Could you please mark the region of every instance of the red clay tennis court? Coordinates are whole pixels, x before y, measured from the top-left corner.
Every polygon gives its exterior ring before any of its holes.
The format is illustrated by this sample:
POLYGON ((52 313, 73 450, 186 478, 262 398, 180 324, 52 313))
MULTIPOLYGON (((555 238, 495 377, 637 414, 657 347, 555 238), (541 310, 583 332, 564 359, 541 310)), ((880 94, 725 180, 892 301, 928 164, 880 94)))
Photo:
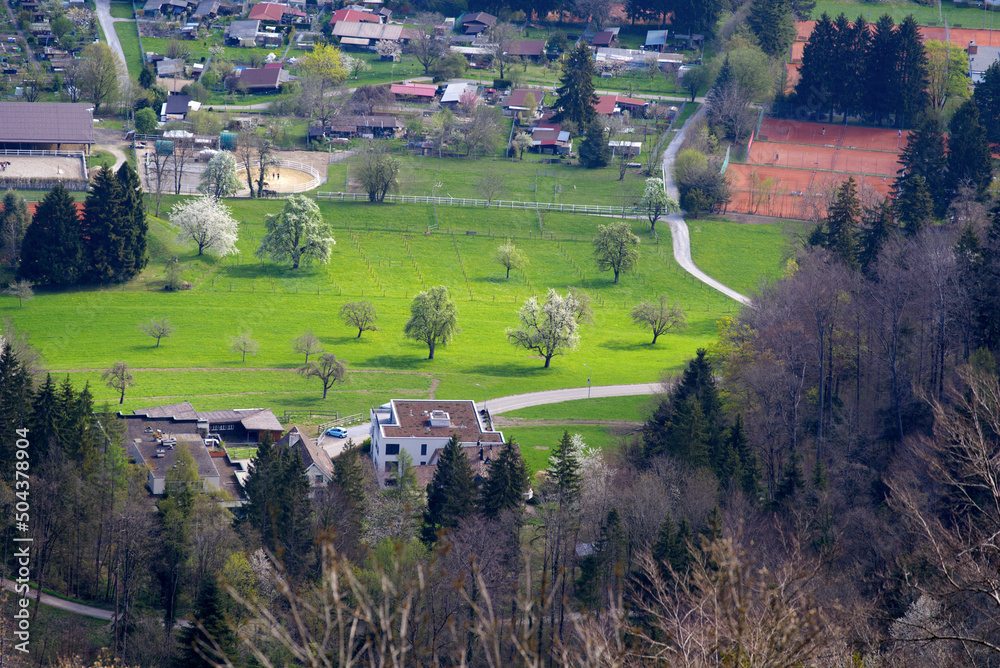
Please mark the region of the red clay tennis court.
POLYGON ((897 153, 905 146, 909 132, 886 128, 877 128, 781 119, 764 119, 757 137, 761 141, 822 146, 839 146, 874 151, 889 151, 897 153))
MULTIPOLYGON (((829 194, 852 174, 762 166, 731 164, 728 169, 732 191, 732 200, 726 209, 739 213, 802 219, 814 219, 825 214, 825 208, 829 194)), ((870 189, 882 196, 888 196, 893 180, 875 176, 853 174, 859 190, 870 189)))
POLYGON ((763 165, 800 169, 835 171, 895 177, 900 167, 897 154, 878 151, 867 151, 826 146, 807 146, 769 142, 754 142, 746 162, 750 164, 763 165))

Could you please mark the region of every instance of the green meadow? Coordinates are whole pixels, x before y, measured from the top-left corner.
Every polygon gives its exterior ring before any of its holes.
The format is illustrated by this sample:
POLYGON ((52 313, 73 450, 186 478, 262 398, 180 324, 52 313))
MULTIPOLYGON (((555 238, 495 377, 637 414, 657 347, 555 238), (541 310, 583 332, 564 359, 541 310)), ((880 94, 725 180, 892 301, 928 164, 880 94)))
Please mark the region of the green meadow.
MULTIPOLYGON (((280 415, 286 410, 354 414, 395 397, 478 398, 484 385, 490 396, 585 385, 589 367, 595 385, 655 381, 664 369, 679 369, 697 348, 713 344, 720 319, 737 312, 737 304, 692 279, 674 263, 668 237, 652 238, 644 221, 633 221, 633 229, 642 240, 640 265, 614 285, 611 272, 598 272, 592 258, 591 239, 603 218, 564 214, 441 206, 405 205, 319 202, 337 242, 329 265, 314 263, 294 271, 287 265, 253 257, 264 231, 263 216, 281 209, 280 200, 228 200, 241 226, 238 256, 224 259, 202 256, 175 241, 176 232, 166 221, 176 197, 167 197, 159 219, 150 218, 150 263, 144 273, 129 285, 100 289, 37 292, 37 298, 19 308, 14 297, 0 296, 0 317, 11 317, 40 351, 45 367, 80 384, 88 382, 97 400, 115 403, 119 396, 101 381, 101 372, 116 361, 126 361, 134 370, 135 384, 127 390, 123 410, 188 400, 201 410, 241 407, 269 407, 280 415), (579 349, 554 358, 549 370, 531 353, 508 344, 504 330, 517 324, 516 312, 527 297, 544 294, 551 287, 563 292, 570 287, 584 288, 593 298, 594 322, 582 325, 579 349), (458 308, 460 332, 429 361, 425 345, 402 337, 414 294, 439 284, 448 286, 458 308), (349 374, 323 401, 320 384, 295 373, 304 360, 292 350, 292 340, 311 329, 327 350, 348 361, 349 374), (654 347, 646 330, 632 324, 628 314, 633 305, 664 293, 681 303, 687 313, 689 329, 662 337, 654 347), (368 298, 379 312, 378 331, 358 335, 337 316, 344 302, 368 298), (492 258, 496 246, 509 237, 527 253, 529 265, 508 278, 492 258), (158 347, 137 328, 142 322, 166 316, 177 330, 158 347), (166 261, 178 257, 191 290, 163 292, 166 261), (230 348, 231 338, 242 330, 249 330, 261 349, 243 362, 230 348), (435 219, 440 227, 427 233, 435 219)), ((775 233, 748 235, 742 243, 753 247, 755 261, 735 263, 730 269, 731 279, 745 273, 742 286, 752 285, 758 273, 776 275, 780 270, 782 236, 775 233)), ((534 439, 548 438, 547 427, 518 429, 534 439)), ((722 237, 738 227, 730 223, 702 222, 704 226, 720 225, 722 237)), ((628 419, 621 406, 601 413, 628 419)), ((586 426, 599 441, 606 428, 586 426)))

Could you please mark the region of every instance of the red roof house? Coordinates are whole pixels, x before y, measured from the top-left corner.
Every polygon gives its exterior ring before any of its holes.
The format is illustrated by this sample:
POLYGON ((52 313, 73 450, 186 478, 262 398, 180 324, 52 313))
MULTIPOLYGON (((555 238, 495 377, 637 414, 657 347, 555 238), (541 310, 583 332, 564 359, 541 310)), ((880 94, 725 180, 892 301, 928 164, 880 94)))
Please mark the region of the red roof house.
POLYGON ((437 86, 430 84, 408 83, 404 84, 391 84, 390 91, 397 96, 417 98, 424 100, 431 100, 437 95, 437 86))
POLYGON ((304 17, 307 15, 300 10, 283 4, 267 2, 263 2, 253 6, 246 20, 259 20, 263 22, 280 23, 283 21, 285 15, 289 15, 299 17, 304 17))
POLYGON ((377 15, 367 12, 344 8, 334 11, 331 19, 330 24, 333 25, 342 20, 350 22, 366 22, 381 23, 380 19, 377 15))
POLYGON ((606 96, 598 96, 598 102, 594 105, 597 113, 602 114, 609 115, 625 109, 632 111, 641 110, 648 106, 648 102, 638 99, 615 95, 610 95, 606 96))

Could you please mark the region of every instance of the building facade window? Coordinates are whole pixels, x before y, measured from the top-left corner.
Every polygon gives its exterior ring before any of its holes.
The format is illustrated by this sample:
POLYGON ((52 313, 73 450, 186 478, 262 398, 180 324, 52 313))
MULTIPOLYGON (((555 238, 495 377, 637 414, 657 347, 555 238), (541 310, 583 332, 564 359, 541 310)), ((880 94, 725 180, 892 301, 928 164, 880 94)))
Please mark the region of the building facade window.
POLYGON ((398 455, 399 451, 399 444, 391 444, 387 443, 385 446, 385 454, 388 456, 394 455, 398 455))
POLYGON ((421 444, 421 448, 420 453, 421 456, 426 456, 427 452, 427 444, 421 444))

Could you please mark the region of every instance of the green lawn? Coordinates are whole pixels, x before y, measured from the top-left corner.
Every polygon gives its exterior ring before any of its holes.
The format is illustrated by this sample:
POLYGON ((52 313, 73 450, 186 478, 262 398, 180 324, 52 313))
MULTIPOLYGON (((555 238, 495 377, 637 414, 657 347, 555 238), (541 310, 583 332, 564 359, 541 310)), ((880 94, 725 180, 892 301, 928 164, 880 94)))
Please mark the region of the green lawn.
POLYGON ((569 425, 565 426, 551 426, 527 427, 504 430, 504 437, 519 443, 522 455, 531 476, 548 468, 549 459, 560 443, 564 433, 568 431, 571 435, 580 434, 587 446, 603 450, 618 447, 618 437, 611 434, 607 427, 591 425, 569 425))
POLYGON ((121 44, 126 60, 126 66, 131 77, 137 79, 142 70, 143 65, 142 61, 142 57, 136 25, 134 22, 119 22, 115 24, 115 31, 121 44))
POLYGON ((105 164, 111 167, 114 165, 115 159, 114 155, 107 151, 99 150, 94 150, 86 159, 88 170, 93 167, 100 166, 105 164))
MULTIPOLYGON (((503 413, 502 418, 517 418, 527 420, 596 420, 619 421, 644 421, 650 412, 654 398, 649 395, 586 399, 529 407, 503 413)), ((600 383, 600 378, 594 378, 595 383, 600 383)))
MULTIPOLYGON (((940 13, 936 2, 929 6, 923 6, 907 0, 889 0, 875 3, 840 0, 818 0, 812 15, 817 20, 825 11, 834 17, 844 12, 851 20, 861 14, 874 23, 882 14, 889 14, 898 23, 911 13, 920 25, 944 25, 942 18, 946 18, 949 27, 981 28, 991 28, 991 11, 962 4, 957 4, 949 0, 942 0, 940 13)), ((1000 22, 995 26, 1000 29, 1000 22)))
POLYGON ((783 262, 790 235, 805 228, 805 223, 788 221, 782 224, 741 224, 719 219, 689 220, 687 222, 689 227, 693 260, 698 267, 724 284, 744 294, 751 294, 758 288, 761 278, 777 278, 784 268, 783 262))
POLYGON ((126 19, 132 19, 134 16, 134 11, 131 2, 112 2, 110 6, 110 13, 113 18, 126 19))
MULTIPOLYGON (((497 199, 575 204, 596 204, 620 206, 624 200, 630 204, 639 198, 646 178, 636 170, 629 170, 623 182, 619 181, 616 167, 593 170, 574 164, 542 164, 540 155, 525 153, 524 160, 473 160, 462 158, 440 158, 403 155, 400 159, 402 164, 400 195, 431 195, 461 198, 482 198, 477 185, 483 174, 493 172, 504 176, 505 190, 497 199)), ((349 174, 355 161, 350 161, 345 168, 344 162, 330 165, 329 182, 319 190, 335 192, 344 191, 344 177, 349 174)), ((351 192, 361 192, 360 186, 356 182, 351 184, 351 192)), ((650 134, 648 144, 653 147, 658 136, 650 134)))
MULTIPOLYGON (((98 402, 119 398, 99 380, 99 371, 122 359, 135 368, 136 385, 127 392, 125 409, 189 399, 200 409, 267 406, 280 413, 289 408, 354 413, 397 396, 463 398, 478 396, 477 383, 487 386, 492 396, 586 384, 582 363, 588 364, 600 384, 654 381, 663 368, 678 368, 700 347, 713 343, 719 319, 736 311, 734 302, 690 279, 674 264, 668 243, 657 245, 639 220, 634 226, 643 241, 640 268, 614 285, 610 273, 598 273, 591 258, 590 238, 602 219, 564 214, 544 214, 544 230, 554 238, 540 238, 535 212, 438 207, 439 231, 423 234, 435 215, 431 206, 320 204, 338 242, 329 265, 314 265, 296 270, 252 257, 263 231, 262 215, 280 209, 280 201, 232 200, 234 214, 241 222, 240 259, 216 260, 173 245, 175 233, 160 222, 151 222, 150 248, 153 258, 141 278, 121 289, 45 292, 20 309, 13 297, 0 297, 0 317, 9 316, 29 333, 48 368, 70 373, 76 383, 89 382, 98 402), (539 360, 505 342, 504 328, 516 325, 516 311, 526 298, 552 287, 564 292, 570 286, 583 287, 594 296, 595 323, 582 326, 580 347, 543 369, 539 360), (424 345, 403 338, 402 331, 414 293, 438 284, 448 285, 458 306, 461 332, 429 362, 424 345), (301 360, 292 350, 290 341, 310 328, 328 350, 347 360, 351 374, 322 401, 320 386, 292 373, 301 360), (627 313, 639 300, 667 293, 687 310, 690 329, 650 345, 648 332, 632 325, 627 313), (360 338, 335 315, 343 303, 362 298, 371 300, 379 311, 379 329, 360 338), (513 236, 529 257, 530 265, 507 280, 490 258, 501 238, 513 236), (194 288, 188 292, 163 293, 165 259, 178 255, 194 288), (136 327, 152 317, 169 317, 177 332, 156 348, 136 327), (246 327, 260 343, 260 353, 243 363, 229 348, 230 338, 246 327)), ((176 198, 165 198, 164 217, 176 198)), ((774 236, 749 241, 771 244, 774 236)))

